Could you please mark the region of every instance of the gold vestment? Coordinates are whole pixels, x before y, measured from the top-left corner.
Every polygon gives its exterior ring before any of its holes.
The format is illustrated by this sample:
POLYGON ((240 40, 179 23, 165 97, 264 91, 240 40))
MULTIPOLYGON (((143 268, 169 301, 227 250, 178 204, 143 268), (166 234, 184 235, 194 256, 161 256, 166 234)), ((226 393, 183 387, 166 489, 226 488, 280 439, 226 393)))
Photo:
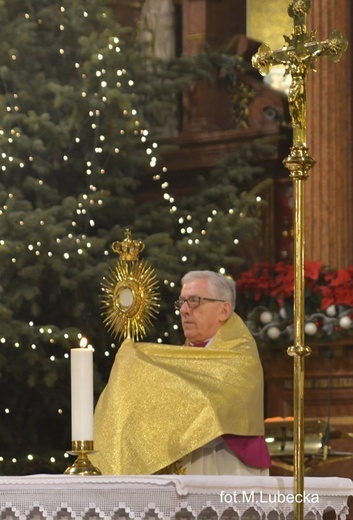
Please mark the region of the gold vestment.
POLYGON ((96 454, 90 457, 103 474, 152 474, 223 434, 252 435, 264 435, 263 406, 263 373, 255 341, 240 317, 233 313, 226 323, 220 328, 208 348, 147 343, 135 343, 129 338, 124 341, 117 353, 108 383, 100 397, 95 410, 94 437, 96 454))

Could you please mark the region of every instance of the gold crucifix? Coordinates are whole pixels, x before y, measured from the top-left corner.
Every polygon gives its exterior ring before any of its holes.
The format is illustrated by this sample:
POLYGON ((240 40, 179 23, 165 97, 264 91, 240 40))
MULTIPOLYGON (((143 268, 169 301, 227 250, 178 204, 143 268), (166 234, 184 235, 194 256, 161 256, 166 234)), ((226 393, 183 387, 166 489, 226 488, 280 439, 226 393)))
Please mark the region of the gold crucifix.
MULTIPOLYGON (((284 36, 285 44, 282 49, 273 51, 264 42, 260 47, 257 53, 253 56, 252 63, 262 75, 266 75, 274 65, 284 65, 286 74, 291 74, 291 84, 289 90, 288 99, 293 131, 293 145, 290 150, 290 155, 282 161, 288 170, 293 181, 295 206, 294 225, 294 342, 293 346, 289 347, 287 353, 294 358, 294 399, 293 403, 294 413, 294 495, 300 497, 304 492, 304 379, 305 371, 304 358, 311 353, 311 348, 305 345, 305 332, 304 327, 305 321, 304 234, 304 182, 308 177, 308 170, 314 166, 315 162, 313 158, 309 156, 306 140, 307 75, 309 71, 315 71, 315 62, 318 57, 327 56, 334 62, 339 61, 343 53, 347 49, 348 43, 338 31, 334 31, 327 40, 318 42, 316 38, 316 31, 307 32, 306 24, 307 16, 312 6, 312 0, 294 0, 289 3, 288 14, 293 20, 293 31, 290 37, 284 36)), ((304 519, 304 502, 294 501, 294 516, 296 520, 304 519)))
POLYGON ((339 61, 343 53, 347 48, 348 44, 339 31, 333 31, 328 39, 320 42, 316 42, 316 31, 307 32, 306 25, 306 17, 312 6, 312 0, 293 0, 288 7, 288 14, 293 20, 294 29, 290 37, 284 36, 286 44, 279 50, 272 51, 266 43, 262 44, 252 60, 252 64, 263 75, 267 75, 274 65, 284 65, 286 74, 290 74, 292 79, 288 97, 289 105, 293 128, 293 138, 294 146, 305 145, 306 133, 306 80, 308 71, 315 71, 315 62, 317 57, 328 56, 335 62, 339 61))

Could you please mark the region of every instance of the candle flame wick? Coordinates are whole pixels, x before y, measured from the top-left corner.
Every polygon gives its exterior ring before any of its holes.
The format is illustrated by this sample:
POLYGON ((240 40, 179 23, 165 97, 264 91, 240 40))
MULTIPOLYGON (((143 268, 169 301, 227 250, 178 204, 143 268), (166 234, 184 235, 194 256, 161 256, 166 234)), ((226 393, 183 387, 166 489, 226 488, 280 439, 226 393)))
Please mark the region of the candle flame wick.
POLYGON ((87 338, 83 337, 82 337, 79 344, 80 347, 83 348, 87 347, 88 342, 87 338))

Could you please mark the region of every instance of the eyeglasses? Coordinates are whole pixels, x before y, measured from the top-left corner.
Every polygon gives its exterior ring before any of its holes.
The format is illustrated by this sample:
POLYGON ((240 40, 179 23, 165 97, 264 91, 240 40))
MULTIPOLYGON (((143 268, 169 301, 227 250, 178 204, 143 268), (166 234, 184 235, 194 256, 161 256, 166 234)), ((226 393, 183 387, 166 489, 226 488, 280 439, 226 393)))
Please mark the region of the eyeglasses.
POLYGON ((176 310, 180 310, 183 304, 187 303, 189 307, 193 309, 199 307, 201 303, 205 301, 216 302, 224 302, 227 300, 216 299, 204 297, 195 296, 191 296, 188 298, 184 298, 180 297, 176 302, 175 300, 175 308, 176 310))

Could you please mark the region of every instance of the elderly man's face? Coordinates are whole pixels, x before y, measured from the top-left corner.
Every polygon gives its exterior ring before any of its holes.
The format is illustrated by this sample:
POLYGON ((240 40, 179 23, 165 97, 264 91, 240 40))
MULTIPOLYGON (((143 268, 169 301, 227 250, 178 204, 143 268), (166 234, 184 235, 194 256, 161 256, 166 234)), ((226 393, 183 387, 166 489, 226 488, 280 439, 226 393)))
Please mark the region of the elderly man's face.
MULTIPOLYGON (((211 301, 203 300, 198 308, 190 308, 187 302, 184 302, 180 309, 181 321, 185 337, 192 343, 198 343, 209 339, 214 336, 223 323, 227 320, 231 312, 231 307, 229 302, 211 301)), ((192 296, 207 298, 215 298, 208 288, 208 284, 207 279, 198 278, 183 285, 180 297, 186 299, 192 296)))

